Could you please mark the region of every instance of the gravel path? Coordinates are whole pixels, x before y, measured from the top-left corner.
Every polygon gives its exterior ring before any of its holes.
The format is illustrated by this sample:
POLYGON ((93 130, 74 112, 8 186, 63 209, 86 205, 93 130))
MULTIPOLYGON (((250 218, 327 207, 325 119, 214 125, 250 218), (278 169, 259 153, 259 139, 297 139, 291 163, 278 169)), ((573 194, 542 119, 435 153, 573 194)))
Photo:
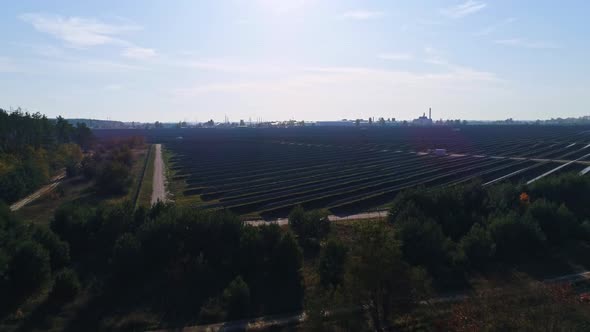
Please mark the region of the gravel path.
POLYGON ((151 202, 152 205, 157 203, 158 201, 165 202, 167 201, 165 185, 165 173, 164 164, 162 159, 161 144, 156 144, 155 147, 154 172, 153 177, 153 188, 151 202))

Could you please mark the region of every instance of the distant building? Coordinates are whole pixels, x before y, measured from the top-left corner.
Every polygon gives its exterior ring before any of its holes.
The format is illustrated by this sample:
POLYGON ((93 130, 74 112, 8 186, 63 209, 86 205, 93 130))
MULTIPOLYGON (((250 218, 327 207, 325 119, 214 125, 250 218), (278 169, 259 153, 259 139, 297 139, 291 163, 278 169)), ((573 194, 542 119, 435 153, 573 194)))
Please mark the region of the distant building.
POLYGON ((351 120, 343 120, 341 121, 316 121, 315 124, 317 126, 355 126, 355 122, 351 120))
POLYGON ((431 117, 432 113, 431 112, 431 108, 429 108, 429 117, 426 117, 424 112, 423 115, 418 118, 413 120, 412 123, 413 125, 424 126, 429 126, 433 124, 432 118, 431 117))

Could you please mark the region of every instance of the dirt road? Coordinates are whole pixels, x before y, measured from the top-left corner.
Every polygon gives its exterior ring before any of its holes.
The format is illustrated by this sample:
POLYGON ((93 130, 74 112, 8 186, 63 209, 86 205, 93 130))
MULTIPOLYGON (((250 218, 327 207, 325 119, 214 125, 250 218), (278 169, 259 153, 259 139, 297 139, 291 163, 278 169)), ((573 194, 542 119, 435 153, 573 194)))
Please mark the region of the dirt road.
POLYGON ((10 206, 10 211, 16 211, 47 193, 55 189, 61 182, 65 177, 65 170, 52 178, 50 183, 42 187, 38 190, 10 206))
MULTIPOLYGON (((328 218, 331 221, 354 220, 358 220, 380 218, 384 218, 388 216, 388 211, 383 210, 381 211, 368 212, 350 215, 345 216, 329 215, 328 218)), ((244 223, 255 226, 258 226, 266 224, 275 223, 279 225, 288 225, 288 218, 280 218, 273 220, 265 220, 261 219, 255 220, 248 220, 244 223)))
POLYGON ((155 147, 154 170, 153 179, 153 186, 151 202, 152 205, 157 203, 158 201, 165 202, 167 201, 167 198, 165 186, 165 173, 164 164, 162 159, 161 144, 156 144, 155 147))

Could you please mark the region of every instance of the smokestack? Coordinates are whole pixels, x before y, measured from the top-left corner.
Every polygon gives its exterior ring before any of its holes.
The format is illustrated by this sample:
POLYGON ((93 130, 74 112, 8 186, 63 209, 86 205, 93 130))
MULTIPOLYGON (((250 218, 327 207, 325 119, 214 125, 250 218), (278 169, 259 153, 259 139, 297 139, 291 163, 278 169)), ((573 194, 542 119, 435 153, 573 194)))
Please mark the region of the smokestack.
POLYGON ((431 120, 432 119, 431 116, 431 108, 429 108, 429 119, 431 120))

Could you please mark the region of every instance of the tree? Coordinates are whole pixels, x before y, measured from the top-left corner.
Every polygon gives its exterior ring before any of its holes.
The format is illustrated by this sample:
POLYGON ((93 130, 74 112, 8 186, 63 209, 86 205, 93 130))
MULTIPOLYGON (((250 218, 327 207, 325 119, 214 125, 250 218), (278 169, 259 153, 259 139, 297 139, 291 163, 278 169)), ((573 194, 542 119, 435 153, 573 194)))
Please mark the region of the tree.
POLYGON ((9 202, 14 202, 29 193, 34 191, 47 182, 52 174, 64 167, 73 170, 72 166, 78 161, 81 154, 72 154, 78 146, 74 143, 78 143, 77 130, 88 140, 93 136, 88 128, 75 128, 66 120, 60 116, 55 121, 51 121, 39 113, 32 114, 24 113, 19 109, 10 113, 0 108, 0 199, 9 202))
POLYGON ((301 308, 303 296, 303 289, 301 271, 302 263, 303 265, 302 253, 295 239, 290 232, 286 232, 282 237, 273 253, 270 268, 270 274, 269 279, 273 281, 271 285, 273 292, 274 303, 276 312, 287 312, 297 310, 301 308))
POLYGON ((129 167, 119 162, 114 161, 112 162, 105 162, 99 170, 96 179, 96 184, 98 191, 104 194, 121 194, 127 192, 132 181, 129 167))
POLYGON ((395 236, 401 244, 401 250, 405 259, 409 263, 413 265, 418 265, 426 267, 430 273, 436 276, 439 282, 445 280, 450 269, 453 253, 453 243, 444 234, 440 225, 431 220, 427 220, 412 218, 413 219, 399 221, 395 226, 397 231, 395 236))
POLYGON ((89 148, 93 143, 94 141, 94 137, 90 128, 89 129, 85 123, 78 123, 76 124, 75 133, 75 141, 85 150, 89 148))
POLYGON ((72 176, 77 175, 77 169, 79 165, 83 158, 83 155, 79 145, 71 143, 68 143, 59 145, 55 153, 53 163, 53 168, 56 169, 66 168, 66 172, 68 176, 72 176))
POLYGON ((50 263, 50 258, 48 252, 38 243, 30 240, 26 240, 19 245, 16 249, 9 266, 8 275, 11 286, 11 291, 15 294, 16 298, 24 298, 33 294, 39 290, 49 281, 51 272, 50 263))
POLYGON ((291 212, 288 217, 288 222, 291 229, 297 234, 303 234, 304 232, 307 215, 306 217, 306 211, 299 205, 298 204, 291 212))
POLYGON ((67 243, 60 240, 56 234, 46 227, 40 227, 35 228, 33 232, 32 237, 35 241, 41 244, 48 252, 50 256, 51 269, 56 270, 65 266, 70 263, 70 256, 69 247, 67 243))
POLYGON ((227 312, 227 318, 232 320, 245 317, 249 313, 250 303, 250 290, 248 286, 244 281, 241 276, 237 276, 226 288, 223 292, 222 296, 222 300, 227 312))
POLYGON ((141 244, 137 238, 137 237, 130 233, 125 233, 117 239, 114 245, 112 257, 112 262, 115 274, 120 281, 126 281, 133 280, 135 275, 142 272, 141 270, 142 260, 142 255, 141 244))
POLYGON ((348 248, 338 241, 334 239, 330 239, 326 244, 322 250, 319 261, 318 272, 320 277, 320 281, 323 286, 330 286, 335 287, 340 285, 343 281, 346 263, 348 255, 348 248))
POLYGON ((389 327, 396 314, 408 310, 420 296, 416 291, 415 285, 410 267, 402 258, 399 243, 394 237, 391 227, 379 222, 371 221, 359 224, 355 231, 354 244, 351 248, 351 256, 348 266, 347 281, 347 288, 351 293, 356 303, 365 307, 368 312, 372 328, 378 331, 382 331, 389 327))
POLYGON ((289 224, 291 228, 296 235, 300 244, 303 248, 306 255, 318 253, 321 240, 325 238, 329 232, 330 224, 326 213, 316 210, 307 212, 300 206, 296 206, 289 216, 289 224))
POLYGON ((539 199, 531 204, 527 211, 526 217, 531 218, 533 222, 537 223, 551 244, 561 244, 578 236, 580 227, 573 213, 563 204, 558 206, 557 204, 549 202, 543 199, 539 199))
POLYGON ((461 250, 465 255, 470 266, 477 268, 483 267, 494 256, 495 250, 495 244, 487 230, 479 224, 474 224, 470 231, 461 239, 459 246, 461 250))
POLYGON ((55 277, 54 283, 50 295, 50 299, 59 303, 63 303, 72 299, 80 292, 81 287, 80 282, 76 273, 71 269, 64 269, 58 273, 55 277))
POLYGON ((72 133, 73 129, 70 123, 62 117, 59 115, 56 119, 55 125, 55 129, 57 141, 59 143, 67 143, 71 141, 72 137, 72 133))
POLYGON ((61 239, 68 243, 72 257, 79 257, 84 254, 90 245, 90 235, 88 229, 87 224, 90 219, 93 212, 90 207, 72 204, 64 204, 57 209, 51 222, 50 225, 51 230, 57 234, 61 239))
POLYGON ((493 219, 488 226, 493 240, 496 245, 496 256, 506 262, 513 262, 520 259, 529 258, 534 254, 539 254, 544 245, 545 240, 545 236, 539 227, 539 225, 529 218, 522 218, 514 214, 504 216, 493 219))

